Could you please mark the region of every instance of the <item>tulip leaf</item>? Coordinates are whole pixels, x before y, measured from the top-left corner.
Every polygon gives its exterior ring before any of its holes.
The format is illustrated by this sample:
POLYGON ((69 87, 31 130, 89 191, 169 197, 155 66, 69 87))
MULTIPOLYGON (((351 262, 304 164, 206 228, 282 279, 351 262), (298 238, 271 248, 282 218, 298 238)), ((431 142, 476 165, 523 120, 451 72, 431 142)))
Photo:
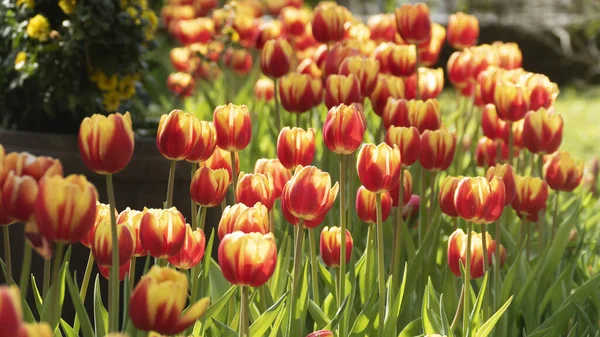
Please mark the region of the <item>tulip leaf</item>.
POLYGON ((286 318, 287 317, 285 309, 280 315, 278 315, 276 320, 272 327, 269 337, 277 337, 281 330, 280 328, 282 324, 286 318))
POLYGON ((238 288, 237 286, 231 286, 229 290, 220 298, 214 302, 208 307, 204 316, 205 323, 204 329, 209 328, 212 324, 213 320, 207 319, 215 317, 220 314, 229 302, 231 298, 235 293, 238 288))
POLYGON ((542 337, 555 336, 556 334, 556 330, 554 327, 550 327, 550 328, 540 330, 536 330, 536 331, 530 334, 527 334, 527 337, 542 337))
POLYGON ((278 299, 276 303, 266 310, 250 327, 250 335, 256 337, 263 336, 271 326, 275 320, 279 317, 284 307, 282 304, 288 295, 288 291, 278 299))
POLYGON ((3 276, 6 281, 7 279, 7 284, 15 284, 15 282, 13 278, 11 277, 9 281, 8 278, 6 271, 6 265, 4 259, 0 258, 0 268, 2 271, 3 276))
POLYGON ((573 269, 574 265, 571 265, 565 269, 556 280, 552 285, 552 286, 546 289, 545 294, 541 301, 539 306, 539 310, 540 314, 546 309, 546 307, 554 297, 561 295, 561 289, 563 285, 568 279, 568 277, 572 276, 573 269))
POLYGON ((336 313, 329 323, 326 325, 325 329, 328 330, 334 331, 343 315, 345 308, 349 298, 347 297, 346 297, 339 307, 336 313))
POLYGON ((76 331, 70 326, 69 327, 68 323, 63 319, 60 320, 60 325, 66 337, 78 337, 78 335, 76 331))
POLYGON ((513 298, 512 295, 505 303, 502 307, 499 308, 497 312, 488 319, 475 334, 475 337, 487 337, 491 332, 498 321, 511 303, 513 298))
POLYGON ((318 269, 321 276, 321 278, 325 283, 330 292, 330 293, 334 294, 334 298, 337 293, 337 290, 334 281, 333 282, 331 274, 329 271, 321 261, 317 261, 318 269))
POLYGON ((35 280, 35 276, 31 273, 31 278, 32 290, 35 304, 37 312, 41 314, 43 301, 35 280))
MULTIPOLYGON (((384 336, 393 336, 396 332, 397 322, 400 312, 402 300, 403 300, 406 283, 407 264, 405 263, 404 271, 403 276, 403 280, 401 284, 400 291, 396 295, 391 307, 389 308, 384 324, 384 336)), ((389 291, 392 289, 388 289, 388 292, 393 294, 393 291, 389 291)))
POLYGON ((312 318, 314 320, 316 325, 322 327, 328 324, 329 320, 325 313, 323 311, 314 301, 310 300, 309 301, 308 311, 312 318))
POLYGON ((89 317, 82 301, 79 295, 79 290, 75 283, 69 274, 66 278, 66 284, 68 288, 71 299, 76 312, 79 318, 79 321, 81 325, 81 329, 84 337, 95 337, 89 317))
POLYGON ((421 319, 422 318, 419 318, 412 321, 408 324, 405 327, 400 333, 397 337, 412 337, 420 335, 420 329, 422 324, 421 319))
POLYGON ((482 323, 481 321, 483 317, 481 315, 482 310, 483 302, 488 284, 489 276, 489 272, 486 272, 481 286, 475 302, 471 313, 470 314, 470 319, 473 325, 477 327, 482 323))
POLYGON ((356 319, 350 331, 350 336, 355 337, 368 336, 373 327, 378 311, 378 304, 375 300, 378 295, 378 290, 375 288, 373 288, 369 297, 367 301, 362 308, 363 308, 356 319))
POLYGON ((510 266, 509 270, 504 279, 502 284, 502 288, 500 296, 500 301, 507 301, 513 291, 513 285, 515 281, 518 271, 519 261, 524 251, 525 247, 525 242, 523 242, 514 260, 515 262, 510 266))
POLYGON ((105 336, 108 330, 108 313, 104 306, 102 301, 100 285, 99 280, 99 275, 97 275, 94 284, 94 316, 95 330, 96 336, 105 336))
POLYGON ((309 303, 308 286, 308 276, 309 264, 307 260, 303 266, 298 285, 297 292, 298 290, 297 299, 295 302, 295 308, 292 308, 292 320, 296 323, 292 325, 301 331, 298 331, 299 335, 303 335, 306 316, 305 314, 308 308, 309 303))
POLYGON ((225 279, 219 265, 214 259, 210 258, 211 266, 209 272, 209 276, 211 288, 210 294, 215 295, 213 296, 219 297, 226 293, 230 287, 230 283, 225 279))
POLYGON ((40 316, 41 320, 49 323, 54 332, 57 329, 62 311, 65 291, 65 280, 68 263, 64 263, 58 272, 58 281, 51 285, 45 299, 44 299, 40 316))
POLYGON ((437 298, 430 279, 429 279, 424 292, 422 307, 422 323, 425 334, 437 334, 442 330, 440 321, 438 319, 433 308, 438 308, 440 303, 437 303, 437 298))
POLYGON ((280 252, 278 257, 276 267, 272 277, 268 283, 271 292, 273 297, 277 298, 281 297, 285 290, 287 285, 288 273, 290 261, 290 255, 291 247, 289 237, 286 232, 282 241, 279 251, 280 252))
POLYGON ((223 337, 238 337, 239 335, 238 333, 225 324, 219 321, 214 318, 210 318, 212 319, 210 320, 214 322, 216 326, 218 326, 221 333, 220 336, 223 337))
POLYGON ((29 302, 28 304, 24 295, 21 301, 23 312, 23 318, 25 322, 27 322, 31 323, 36 321, 32 311, 29 305, 29 302))

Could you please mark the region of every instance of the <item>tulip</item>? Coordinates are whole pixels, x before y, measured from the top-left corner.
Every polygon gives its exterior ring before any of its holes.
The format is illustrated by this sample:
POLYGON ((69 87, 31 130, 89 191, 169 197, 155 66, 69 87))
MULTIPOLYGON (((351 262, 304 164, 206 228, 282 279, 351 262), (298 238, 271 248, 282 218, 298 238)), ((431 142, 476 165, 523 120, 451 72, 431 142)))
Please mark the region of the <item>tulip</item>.
POLYGON ((272 101, 274 97, 274 84, 273 80, 266 78, 260 78, 256 83, 254 87, 254 94, 257 99, 261 101, 268 102, 272 101))
POLYGON ((471 79, 471 63, 473 58, 473 54, 470 49, 466 49, 468 50, 454 52, 450 57, 447 64, 447 70, 448 78, 453 85, 457 88, 462 88, 467 87, 471 79))
POLYGON ((487 137, 481 137, 478 142, 476 148, 475 155, 476 161, 478 166, 483 167, 488 167, 496 165, 499 158, 501 162, 502 161, 508 161, 508 147, 504 141, 500 140, 494 140, 487 137), (500 151, 500 159, 498 156, 498 151, 500 151))
POLYGON ((360 82, 357 76, 352 74, 348 76, 340 75, 331 75, 327 77, 324 102, 328 109, 330 109, 341 104, 349 105, 353 103, 361 103, 362 99, 360 86, 360 82))
POLYGON ((189 224, 186 224, 186 234, 184 243, 178 253, 168 258, 168 262, 179 269, 190 269, 199 264, 203 257, 205 252, 206 242, 205 233, 199 228, 193 231, 189 224))
POLYGON ((158 150, 166 158, 173 161, 183 160, 192 150, 195 146, 198 138, 199 125, 199 121, 196 116, 190 113, 185 113, 180 110, 173 110, 167 115, 162 115, 159 123, 156 140, 158 150))
POLYGON ((321 52, 319 56, 322 58, 321 63, 317 57, 317 63, 323 71, 324 77, 326 79, 331 75, 338 74, 341 65, 346 58, 360 55, 359 50, 348 45, 340 43, 336 43, 331 47, 323 52, 321 52))
MULTIPOLYGON (((124 281, 125 277, 131 270, 130 271, 131 264, 131 260, 128 260, 127 262, 119 266, 119 280, 120 282, 124 281)), ((111 268, 112 267, 99 264, 97 264, 98 269, 100 273, 104 278, 108 280, 110 276, 110 272, 111 268)))
POLYGON ((538 218, 538 213, 546 208, 546 204, 548 196, 548 184, 543 180, 537 177, 524 177, 515 175, 515 186, 516 192, 512 204, 513 208, 522 219, 533 222, 537 222, 538 218))
POLYGON ((328 330, 320 330, 311 333, 306 336, 307 337, 332 337, 334 336, 332 332, 328 330))
POLYGON ((393 126, 404 127, 410 127, 409 113, 410 105, 410 101, 403 98, 397 99, 390 98, 392 99, 388 99, 387 103, 384 108, 382 117, 383 121, 382 121, 385 128, 388 129, 393 126))
POLYGON ((375 87, 380 66, 378 61, 360 56, 351 56, 344 59, 344 60, 339 67, 339 73, 342 75, 348 75, 352 74, 358 77, 360 84, 361 93, 365 96, 369 96, 375 87))
POLYGON ((404 97, 405 89, 404 82, 402 78, 386 75, 379 75, 375 88, 369 97, 371 101, 373 110, 378 116, 382 116, 386 105, 390 97, 397 99, 404 97))
POLYGON ((523 128, 523 144, 527 149, 533 153, 542 154, 554 153, 559 147, 562 141, 563 120, 561 115, 543 108, 537 111, 530 111, 525 117, 523 128))
POLYGON ((466 221, 481 224, 488 224, 497 220, 502 213, 505 203, 505 187, 501 177, 495 177, 488 181, 485 177, 464 177, 459 182, 456 188, 454 199, 457 214, 466 221))
POLYGON ((306 220, 322 220, 323 216, 330 210, 336 198, 339 187, 337 182, 332 188, 330 175, 313 166, 306 166, 296 170, 291 180, 286 183, 282 192, 282 208, 286 209, 294 217, 306 220))
POLYGON ((207 43, 215 33, 215 22, 209 18, 204 18, 200 17, 195 19, 185 20, 179 20, 175 25, 175 29, 174 36, 184 45, 188 45, 196 43, 207 43))
POLYGON ((427 5, 422 3, 415 4, 403 4, 400 8, 396 8, 395 11, 396 23, 397 29, 401 37, 410 44, 418 44, 426 41, 430 39, 432 32, 432 25, 429 13, 429 9, 427 5))
MULTIPOLYGON (((421 67, 418 70, 418 86, 420 98, 423 100, 433 99, 439 96, 443 89, 444 85, 444 74, 442 68, 432 69, 421 67)), ((417 76, 414 74, 404 80, 405 88, 405 99, 416 99, 417 81, 417 76)))
POLYGON ((313 35, 316 40, 321 43, 327 43, 336 42, 342 40, 344 33, 345 13, 342 7, 334 3, 324 3, 319 5, 314 9, 311 24, 313 35))
POLYGON ((522 53, 517 43, 511 43, 495 42, 493 45, 496 49, 497 54, 499 55, 500 63, 500 67, 504 69, 516 69, 521 67, 522 63, 522 53))
MULTIPOLYGON (((403 185, 404 189, 402 194, 403 200, 403 204, 406 205, 410 200, 413 189, 413 185, 412 176, 409 170, 404 170, 403 175, 402 173, 403 179, 403 185)), ((389 192, 392 198, 392 207, 398 207, 399 205, 400 187, 400 183, 389 192)))
POLYGON ((390 47, 389 54, 387 62, 387 68, 390 73, 395 76, 405 77, 414 74, 416 70, 417 51, 415 45, 401 45, 391 44, 390 47))
POLYGON ((417 50, 420 66, 431 67, 437 64, 442 48, 443 48, 446 36, 446 30, 441 24, 434 23, 432 26, 432 35, 429 41, 422 43, 417 46, 417 50))
POLYGON ((314 79, 321 79, 323 73, 322 71, 315 62, 315 61, 309 58, 308 58, 304 60, 298 65, 298 66, 296 70, 297 73, 301 74, 305 74, 310 76, 314 79))
POLYGON ((19 334, 23 326, 23 319, 21 301, 21 295, 19 289, 15 286, 10 286, 2 285, 0 288, 0 308, 2 327, 2 332, 3 336, 20 336, 19 334))
POLYGON ((464 177, 460 176, 457 177, 453 176, 447 176, 440 184, 440 188, 438 196, 438 199, 441 211, 445 214, 451 217, 458 217, 458 213, 454 201, 455 197, 455 193, 459 183, 464 177))
POLYGON ((264 22, 259 25, 258 30, 256 37, 255 44, 257 49, 262 50, 267 42, 282 37, 282 24, 278 21, 274 20, 272 21, 264 22))
POLYGON ((277 250, 274 237, 272 233, 265 234, 257 233, 244 233, 240 231, 236 231, 223 237, 219 246, 218 253, 218 261, 224 276, 230 283, 243 286, 258 287, 266 283, 273 274, 277 260, 277 250))
POLYGON ((370 29, 371 33, 371 39, 377 42, 389 42, 394 41, 395 35, 397 34, 396 30, 396 26, 395 17, 393 13, 386 13, 382 14, 373 15, 368 18, 367 24, 370 29))
MULTIPOLYGON (((335 268, 340 266, 341 236, 341 227, 326 227, 323 228, 320 237, 320 254, 323 261, 326 266, 335 268)), ((345 242, 346 248, 346 264, 350 262, 353 246, 353 241, 351 233, 346 229, 346 238, 345 242)))
MULTIPOLYGON (((141 242, 140 235, 140 229, 143 212, 137 210, 133 210, 128 207, 117 215, 117 225, 125 224, 125 225, 129 226, 132 231, 132 234, 134 238, 134 249, 132 257, 137 257, 146 256, 147 252, 143 246, 141 242)), ((101 221, 109 221, 109 215, 109 210, 104 208, 104 206, 108 205, 99 204, 103 205, 104 214, 101 213, 99 219, 99 215, 97 212, 96 221, 96 225, 101 221)))
POLYGON ((507 81, 503 81, 496 84, 494 96, 494 103, 496 107, 498 115, 502 120, 513 122, 520 121, 529 110, 530 99, 527 89, 521 85, 512 83, 507 81))
POLYGON ((18 337, 53 337, 53 332, 49 324, 45 322, 41 322, 39 323, 24 323, 21 327, 21 331, 18 337))
POLYGON ((259 173, 255 174, 250 173, 248 174, 241 172, 238 179, 236 190, 236 201, 250 207, 259 202, 266 206, 266 208, 270 211, 273 206, 275 199, 275 190, 272 176, 259 173))
POLYGON ((470 48, 473 53, 470 66, 469 79, 470 83, 475 83, 479 74, 486 70, 490 66, 500 66, 500 61, 493 47, 489 45, 485 44, 470 48))
POLYGON ((291 45, 284 39, 279 39, 275 40, 270 40, 265 43, 260 55, 260 64, 262 72, 267 76, 273 78, 280 78, 289 72, 291 60, 293 52, 291 45))
POLYGON ((455 154, 456 148, 456 135, 444 129, 434 131, 426 130, 421 134, 421 142, 420 161, 422 166, 427 170, 446 170, 451 164, 455 154))
MULTIPOLYGON (((370 224, 376 224, 377 220, 376 205, 376 193, 371 192, 362 186, 357 190, 355 207, 358 217, 364 222, 370 224)), ((385 221, 388 217, 391 211, 392 203, 392 197, 389 191, 382 193, 382 221, 385 221)), ((338 266, 339 264, 339 257, 338 260, 338 266)), ((408 201, 408 198, 404 199, 408 201)), ((409 198, 410 194, 408 194, 409 198)))
POLYGON ((374 60, 378 61, 380 65, 379 71, 382 73, 389 73, 389 68, 388 64, 390 57, 390 55, 392 48, 395 44, 391 42, 382 43, 375 48, 370 56, 374 60))
POLYGON ((441 125, 441 115, 439 106, 439 102, 435 99, 431 99, 426 101, 416 100, 412 100, 408 102, 408 118, 411 126, 415 127, 422 133, 427 130, 433 131, 439 129, 441 125))
POLYGON ((14 174, 18 176, 30 176, 38 182, 42 180, 42 178, 56 175, 63 176, 63 168, 61 162, 57 159, 44 156, 34 156, 26 152, 19 153, 13 152, 4 156, 3 164, 4 169, 0 171, 0 184, 2 184, 9 172, 14 171, 14 174))
POLYGON ((270 232, 269 217, 269 209, 259 202, 254 205, 249 207, 241 203, 226 207, 223 212, 221 219, 218 226, 218 233, 220 240, 226 235, 238 231, 246 233, 258 232, 264 234, 270 232))
POLYGON ((573 160, 568 152, 559 151, 550 155, 545 161, 543 169, 545 179, 550 188, 557 191, 564 191, 571 192, 581 183, 583 175, 583 163, 578 164, 573 160))
POLYGON ((554 103, 559 93, 559 90, 557 84, 551 81, 547 76, 540 74, 531 74, 525 81, 526 86, 530 92, 530 110, 536 111, 541 108, 549 109, 554 103))
POLYGON ((223 59, 224 64, 235 72, 238 76, 243 76, 247 75, 252 68, 253 64, 252 54, 248 50, 244 49, 236 49, 229 47, 225 52, 223 59))
POLYGON ((222 105, 215 108, 213 118, 213 122, 215 127, 217 144, 219 147, 227 151, 234 152, 241 151, 250 143, 252 134, 252 128, 250 116, 247 106, 243 105, 239 106, 231 103, 227 105, 222 105))
POLYGON ((197 135, 195 144, 186 155, 185 159, 190 162, 196 163, 205 161, 212 155, 215 150, 216 146, 216 131, 213 123, 204 121, 199 121, 199 123, 195 124, 196 130, 196 135, 197 135))
POLYGON ((177 47, 172 49, 169 53, 169 57, 173 66, 176 71, 183 73, 189 72, 193 65, 189 63, 192 58, 191 49, 184 47, 177 47))
POLYGON ((414 223, 414 222, 418 216, 421 202, 420 197, 420 196, 416 194, 412 194, 410 197, 409 201, 403 206, 402 214, 403 220, 410 223, 414 223))
MULTIPOLYGON (((101 203, 96 200, 96 209, 95 222, 86 235, 84 235, 80 241, 81 244, 88 248, 91 248, 91 243, 93 239, 92 232, 94 227, 95 227, 102 221, 106 221, 110 222, 110 205, 101 203)), ((119 215, 118 214, 115 208, 115 215, 119 215)))
POLYGON ((474 15, 470 15, 460 12, 454 14, 450 15, 448 23, 448 32, 447 36, 448 42, 451 46, 457 49, 462 49, 476 45, 479 34, 479 24, 478 20, 474 15))
MULTIPOLYGON (((111 228, 110 217, 106 219, 101 220, 97 225, 93 227, 90 233, 91 241, 91 249, 95 260, 100 264, 107 266, 112 266, 112 249, 113 243, 111 233, 111 228)), ((134 236, 134 229, 125 223, 122 223, 117 226, 117 243, 119 248, 118 255, 118 260, 119 266, 125 264, 131 258, 136 247, 135 246, 137 240, 134 236)))
POLYGON ((313 160, 315 152, 315 129, 310 128, 306 131, 300 128, 294 127, 290 129, 290 127, 284 127, 279 134, 277 142, 277 155, 279 160, 283 166, 290 170, 295 169, 298 165, 303 166, 307 166, 311 164, 313 160))
MULTIPOLYGON (((229 179, 227 186, 233 182, 233 175, 231 157, 231 153, 217 146, 212 155, 205 161, 200 164, 213 170, 225 169, 228 173, 229 179)), ((235 160, 236 172, 239 172, 239 156, 237 152, 235 154, 235 160)), ((210 178, 216 181, 220 181, 220 177, 210 178)), ((209 199, 213 200, 217 200, 216 195, 209 199)), ((198 200, 202 200, 199 197, 198 200)), ((227 188, 225 186, 225 191, 227 188)))
POLYGON ((254 174, 260 173, 271 176, 273 180, 274 193, 275 199, 280 199, 283 187, 292 177, 290 170, 286 169, 281 163, 278 159, 267 159, 261 158, 255 163, 254 174))
POLYGON ((89 231, 94 224, 96 212, 96 200, 98 192, 94 186, 82 175, 71 175, 65 178, 58 176, 47 177, 40 182, 35 208, 35 219, 40 232, 46 239, 52 242, 65 243, 75 243, 81 240, 89 231), (64 209, 70 209, 69 214, 63 214, 64 209))
POLYGON ((365 131, 365 127, 363 118, 360 112, 356 107, 341 104, 331 108, 328 112, 323 127, 323 140, 328 149, 334 153, 343 154, 350 154, 357 150, 363 139, 365 131))
POLYGON ((318 105, 321 104, 323 87, 321 80, 312 78, 311 76, 306 74, 290 73, 280 79, 279 82, 278 92, 281 99, 281 104, 287 111, 297 113, 305 112, 318 105))
POLYGON ((190 195, 193 201, 204 207, 214 207, 222 203, 226 196, 230 182, 229 172, 224 168, 216 169, 212 169, 203 165, 194 173, 190 187, 190 195))
POLYGON ((184 243, 185 239, 186 223, 184 217, 174 206, 168 209, 152 209, 144 208, 143 214, 140 223, 140 231, 139 233, 142 245, 148 251, 151 256, 158 258, 167 258, 174 255, 180 250, 184 243))
POLYGON ((372 144, 364 144, 359 152, 357 162, 357 171, 360 182, 364 185, 367 190, 376 193, 380 193, 392 190, 398 184, 401 166, 400 149, 395 144, 392 148, 384 142, 378 145, 372 144))
POLYGON ((182 72, 170 73, 167 79, 167 88, 172 92, 178 97, 190 97, 194 90, 195 86, 195 82, 194 78, 190 74, 182 72))
MULTIPOLYGON (((419 158, 421 143, 420 134, 417 128, 413 127, 402 127, 390 126, 386 133, 386 143, 390 146, 396 145, 400 151, 400 157, 402 160, 402 165, 406 167, 411 165, 416 162, 419 158)), ((394 100, 390 100, 391 103, 394 100)), ((384 113, 384 119, 385 117, 385 111, 384 113)))
MULTIPOLYGON (((466 262, 467 236, 460 227, 449 237, 448 244, 448 264, 452 272, 457 276, 461 276, 460 265, 461 261, 465 266, 466 262)), ((481 277, 484 275, 483 258, 483 244, 482 235, 472 231, 471 236, 471 257, 469 273, 470 278, 476 279, 481 277)), ((490 235, 486 233, 487 238, 486 242, 487 254, 491 257, 496 251, 496 242, 492 239, 490 235)), ((501 268, 505 261, 506 252, 503 246, 500 246, 500 266, 496 266, 501 268)), ((488 260, 488 267, 492 266, 492 258, 488 260)))
POLYGON ((306 29, 306 25, 311 21, 312 13, 308 8, 302 8, 298 9, 293 7, 286 7, 281 10, 279 16, 279 20, 282 24, 284 31, 288 34, 292 36, 297 37, 301 36, 305 33, 306 29))
POLYGON ((496 108, 493 104, 487 104, 483 109, 482 114, 482 118, 481 122, 483 133, 486 137, 496 140, 501 140, 508 144, 509 139, 509 135, 510 129, 508 124, 503 120, 499 118, 497 113, 496 108))
POLYGON ((495 92, 496 86, 498 82, 504 73, 503 69, 498 67, 493 66, 489 66, 485 71, 480 72, 476 79, 477 83, 477 90, 479 94, 483 104, 493 104, 494 102, 495 92))
POLYGON ((185 274, 166 267, 153 266, 147 274, 143 276, 134 289, 129 300, 129 315, 134 326, 142 331, 154 331, 161 334, 172 335, 180 333, 190 326, 204 314, 210 302, 208 297, 190 305, 184 313, 183 311, 188 295, 188 281, 185 274))
POLYGON ((490 181, 495 177, 501 178, 504 184, 505 188, 505 205, 510 205, 515 197, 515 173, 513 167, 509 164, 497 164, 494 166, 490 166, 486 173, 486 178, 490 181))
POLYGON ((13 221, 27 222, 34 214, 37 196, 38 196, 38 182, 30 176, 17 176, 14 171, 10 171, 8 174, 0 191, 2 203, 2 213, 4 214, 13 221))

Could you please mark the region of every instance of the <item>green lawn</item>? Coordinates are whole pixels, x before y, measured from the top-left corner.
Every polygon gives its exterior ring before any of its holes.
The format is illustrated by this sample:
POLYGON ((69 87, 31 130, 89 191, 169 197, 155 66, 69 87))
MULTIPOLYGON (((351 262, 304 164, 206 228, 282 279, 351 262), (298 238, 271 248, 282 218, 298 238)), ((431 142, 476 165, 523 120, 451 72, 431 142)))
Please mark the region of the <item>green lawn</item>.
POLYGON ((562 114, 564 121, 563 140, 562 149, 571 152, 574 156, 582 159, 587 162, 592 158, 600 155, 600 86, 582 91, 578 91, 572 88, 563 89, 558 98, 556 104, 556 111, 562 114))

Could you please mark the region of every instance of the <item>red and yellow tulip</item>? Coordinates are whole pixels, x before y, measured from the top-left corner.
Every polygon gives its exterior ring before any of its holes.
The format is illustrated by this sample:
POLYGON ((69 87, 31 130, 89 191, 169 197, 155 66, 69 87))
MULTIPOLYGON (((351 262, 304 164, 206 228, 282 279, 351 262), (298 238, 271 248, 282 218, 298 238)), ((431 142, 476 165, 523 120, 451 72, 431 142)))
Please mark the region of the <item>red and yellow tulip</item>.
POLYGON ((548 196, 548 184, 543 180, 537 177, 526 177, 515 175, 515 186, 516 192, 512 204, 513 208, 519 216, 521 218, 528 221, 536 222, 541 211, 545 209, 548 196))
MULTIPOLYGON (((476 279, 484 276, 484 270, 492 267, 496 248, 496 241, 492 239, 490 235, 486 232, 486 240, 488 259, 488 266, 484 267, 483 251, 482 234, 471 232, 471 248, 470 275, 471 279, 476 279)), ((460 264, 466 265, 467 245, 467 236, 462 229, 458 229, 449 237, 447 254, 448 260, 448 264, 452 272, 457 276, 461 276, 460 264)), ((505 260, 506 252, 502 244, 500 247, 500 266, 495 266, 501 268, 505 260)))
POLYGON ((340 154, 350 154, 356 151, 362 142, 365 131, 364 119, 360 111, 355 106, 349 105, 341 104, 331 108, 328 112, 323 127, 323 139, 324 143, 330 151, 340 154))
POLYGON ((353 103, 362 103, 362 96, 360 86, 360 82, 357 76, 352 74, 347 76, 334 74, 327 77, 325 91, 324 102, 328 109, 335 107, 341 104, 350 105, 353 103))
MULTIPOLYGON (((414 126, 408 127, 403 127, 391 126, 386 133, 386 143, 391 146, 396 145, 400 151, 402 161, 402 165, 406 167, 411 165, 416 162, 419 158, 421 143, 421 137, 418 129, 414 126)), ((394 100, 390 100, 391 103, 394 100)))
POLYGON ((186 224, 186 233, 184 243, 178 253, 168 258, 168 262, 177 268, 186 270, 192 268, 200 263, 204 255, 206 246, 206 240, 204 232, 199 228, 193 231, 189 224, 186 224))
POLYGON ((559 191, 565 191, 569 192, 574 190, 581 183, 583 175, 583 163, 577 163, 572 158, 568 152, 558 151, 546 157, 543 169, 544 177, 550 188, 559 191))
POLYGON ((505 188, 505 205, 510 205, 514 199, 516 191, 515 182, 515 173, 513 167, 509 164, 497 164, 494 166, 490 166, 486 173, 486 178, 490 181, 495 177, 501 178, 504 184, 505 188))
POLYGON ((293 52, 292 48, 288 41, 284 39, 274 39, 266 41, 260 55, 260 64, 262 72, 267 76, 273 78, 279 78, 288 73, 290 69, 293 52))
POLYGON ((168 209, 152 209, 144 208, 143 214, 141 220, 139 233, 142 245, 148 251, 151 256, 158 258, 167 258, 174 255, 180 250, 183 245, 185 240, 186 224, 184 217, 174 206, 168 209))
POLYGON ((218 253, 218 261, 224 276, 230 283, 242 286, 258 287, 266 283, 272 275, 275 269, 277 260, 277 249, 274 238, 272 233, 265 234, 259 233, 245 233, 240 231, 236 231, 223 237, 219 246, 218 253))
POLYGON ((466 14, 462 12, 458 12, 449 16, 447 35, 448 43, 453 47, 457 49, 462 49, 476 45, 479 34, 479 20, 473 15, 466 14))
POLYGON ((242 151, 250 142, 252 137, 252 124, 247 106, 243 105, 236 105, 230 104, 216 107, 213 114, 213 121, 216 133, 216 141, 219 148, 232 152, 242 151))
POLYGON ((488 180, 484 177, 464 177, 459 182, 456 188, 454 199, 455 206, 458 216, 469 222, 480 224, 488 224, 497 220, 502 213, 505 203, 505 187, 502 178, 496 177, 492 178, 492 180, 488 180))
POLYGON ((451 164, 454 158, 456 147, 456 138, 455 134, 443 129, 433 131, 427 130, 422 133, 421 138, 420 162, 423 167, 428 170, 446 170, 451 164))
POLYGON ((533 153, 542 154, 547 154, 555 152, 559 148, 562 141, 563 123, 562 116, 552 110, 541 109, 537 111, 530 111, 525 117, 523 128, 523 144, 527 149, 533 153))
POLYGON ((392 190, 398 184, 401 167, 401 158, 399 148, 395 145, 391 148, 387 143, 382 143, 378 145, 372 144, 364 144, 359 152, 357 160, 357 170, 359 179, 363 186, 368 190, 375 193, 380 193, 392 190))
POLYGON ((316 79, 307 74, 290 73, 279 80, 279 87, 278 89, 281 100, 281 104, 287 111, 297 113, 303 113, 320 104, 322 99, 323 91, 323 85, 320 79, 316 79))
POLYGON ((432 25, 429 12, 429 9, 427 5, 423 3, 417 3, 415 4, 403 4, 400 8, 396 8, 395 12, 396 24, 397 29, 402 39, 411 44, 418 44, 429 40, 432 34, 432 25))
POLYGON ((291 180, 286 183, 282 192, 282 208, 296 218, 311 221, 318 220, 322 220, 324 216, 331 208, 337 196, 339 186, 337 182, 332 186, 330 174, 312 166, 306 166, 297 169, 291 180))
MULTIPOLYGON (((341 238, 342 233, 340 227, 326 227, 323 228, 320 237, 320 254, 323 261, 326 266, 335 268, 340 266, 341 238)), ((353 241, 351 233, 346 229, 346 237, 345 241, 346 249, 346 264, 349 263, 352 255, 353 241)))
POLYGON ((277 155, 279 160, 283 166, 290 170, 295 169, 298 165, 303 166, 307 166, 311 164, 314 158, 315 150, 315 130, 311 128, 306 130, 296 127, 284 127, 280 132, 277 142, 277 155))
MULTIPOLYGON (((362 186, 357 190, 355 207, 358 217, 364 222, 370 224, 376 224, 377 219, 376 206, 376 194, 368 190, 363 186, 362 186)), ((392 203, 392 198, 390 192, 384 192, 382 195, 382 221, 385 221, 388 217, 391 211, 392 203)), ((410 194, 408 194, 408 198, 404 198, 407 202, 410 197, 410 194)))
POLYGON ((238 178, 237 186, 235 190, 237 202, 242 203, 249 207, 251 207, 257 203, 262 203, 270 211, 273 206, 275 199, 275 190, 272 176, 259 173, 254 174, 241 172, 238 178))

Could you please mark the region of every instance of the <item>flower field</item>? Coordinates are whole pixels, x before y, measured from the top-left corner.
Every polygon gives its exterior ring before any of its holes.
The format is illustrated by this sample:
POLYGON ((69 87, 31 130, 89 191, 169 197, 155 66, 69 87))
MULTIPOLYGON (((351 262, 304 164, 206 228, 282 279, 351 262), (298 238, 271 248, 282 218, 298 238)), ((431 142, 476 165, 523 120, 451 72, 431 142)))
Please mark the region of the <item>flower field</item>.
MULTIPOLYGON (((460 12, 450 15, 446 27, 433 22, 426 3, 404 4, 389 13, 362 18, 335 2, 323 1, 310 8, 300 0, 239 0, 218 7, 216 0, 169 0, 160 10, 161 27, 175 45, 164 60, 169 98, 149 98, 148 110, 161 112, 156 126, 150 132, 164 161, 170 163, 169 175, 164 177, 165 201, 161 208, 116 206, 115 179, 130 163, 142 132, 136 129, 136 116, 119 108, 132 106, 147 64, 142 58, 130 57, 128 72, 106 73, 95 55, 86 66, 97 112, 80 120, 77 139, 78 149, 89 175, 74 174, 58 160, 41 153, 9 152, 0 144, 0 222, 4 236, 1 266, 4 284, 0 286, 0 337, 140 337, 144 336, 271 337, 355 337, 464 336, 485 337, 600 336, 600 294, 598 160, 585 167, 595 148, 592 117, 580 118, 585 102, 569 105, 561 101, 558 85, 547 76, 522 69, 522 50, 513 42, 478 43, 480 29, 477 17, 460 12), (73 246, 87 246, 88 262, 84 271, 71 267, 73 246), (11 254, 10 231, 25 232, 24 254, 11 254), (189 190, 175 189, 176 172, 184 167, 189 173, 189 190), (174 205, 174 195, 189 195, 189 218, 174 205), (95 174, 105 178, 107 195, 101 195, 88 179, 95 174), (32 259, 44 259, 43 279, 33 276, 32 259), (454 48, 446 65, 438 62, 444 45, 454 48), (75 318, 62 313, 66 302, 75 307, 75 318), (218 220, 206 216, 212 207, 221 211, 218 220), (12 270, 21 264, 20 276, 12 270)), ((36 14, 36 1, 16 1, 17 15, 30 15, 27 25, 12 25, 28 49, 15 54, 15 71, 34 77, 39 44, 57 44, 61 34, 43 14, 36 14)), ((118 23, 135 28, 140 46, 130 56, 151 48, 159 20, 148 2, 123 0, 109 7, 121 12, 118 23)), ((57 9, 83 27, 92 23, 82 15, 104 7, 87 6, 76 0, 60 0, 57 9)))

